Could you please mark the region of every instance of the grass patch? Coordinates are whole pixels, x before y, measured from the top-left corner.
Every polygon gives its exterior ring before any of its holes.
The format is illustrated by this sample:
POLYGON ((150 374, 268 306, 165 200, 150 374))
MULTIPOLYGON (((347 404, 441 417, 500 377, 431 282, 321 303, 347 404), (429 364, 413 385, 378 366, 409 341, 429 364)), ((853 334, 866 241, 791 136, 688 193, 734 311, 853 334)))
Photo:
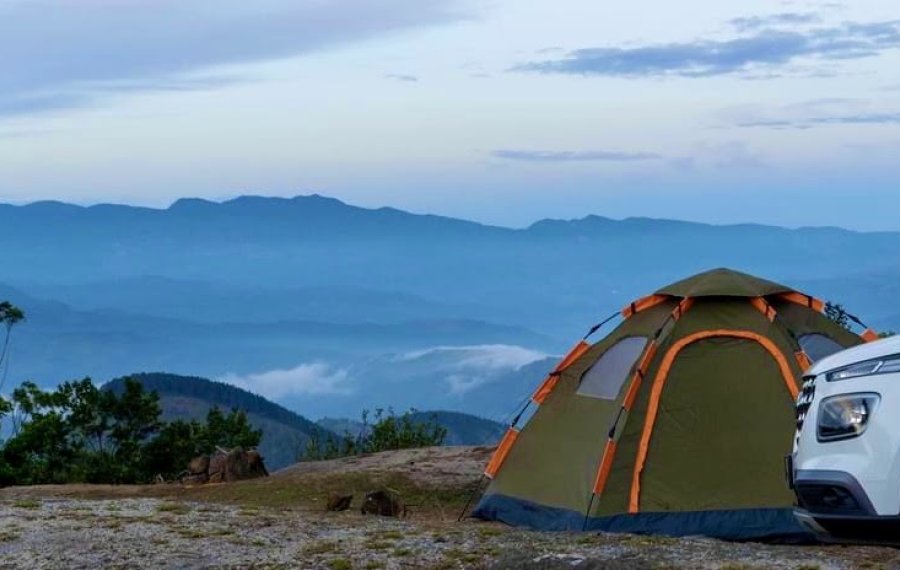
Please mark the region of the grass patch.
POLYGON ((24 499, 13 502, 13 506, 17 508, 24 509, 33 510, 40 509, 42 505, 40 501, 32 499, 24 499))
POLYGON ((386 565, 384 561, 376 560, 371 560, 366 562, 366 565, 363 567, 367 570, 375 570, 380 569, 385 567, 386 565))
POLYGON ((180 503, 170 502, 166 502, 161 504, 157 506, 157 512, 162 513, 169 513, 178 515, 182 515, 190 513, 192 509, 186 505, 180 503))
POLYGON ((376 538, 371 538, 364 543, 364 547, 369 550, 378 551, 385 551, 389 549, 394 547, 394 542, 383 540, 376 538))
MULTIPOLYGON (((648 547, 671 546, 678 543, 677 539, 671 537, 647 535, 634 535, 624 539, 622 544, 626 546, 639 547, 648 547)), ((737 570, 745 566, 739 566, 736 568, 730 570, 737 570)))
POLYGON ((0 531, 0 543, 7 542, 11 542, 19 539, 21 535, 19 533, 11 531, 0 531))
POLYGON ((398 548, 393 551, 393 555, 397 557, 406 557, 411 555, 412 554, 412 550, 408 548, 398 548))
POLYGON ((467 567, 474 565, 482 561, 482 554, 470 551, 466 551, 456 548, 445 551, 445 561, 448 565, 455 562, 460 563, 467 567))
POLYGON ((312 544, 305 547, 302 552, 305 555, 318 555, 332 553, 337 550, 337 544, 332 542, 324 541, 312 544))
POLYGON ((183 538, 190 539, 202 539, 207 537, 207 534, 199 530, 183 528, 180 528, 175 531, 183 538))
POLYGON ((486 527, 478 529, 480 536, 485 537, 493 537, 502 535, 505 533, 502 529, 495 527, 486 527))
POLYGON ((328 566, 330 570, 351 570, 352 565, 349 559, 343 558, 336 558, 338 559, 333 559, 328 562, 328 566))
POLYGON ((213 537, 220 536, 229 536, 235 534, 234 530, 230 528, 220 528, 212 530, 207 532, 207 536, 213 537))

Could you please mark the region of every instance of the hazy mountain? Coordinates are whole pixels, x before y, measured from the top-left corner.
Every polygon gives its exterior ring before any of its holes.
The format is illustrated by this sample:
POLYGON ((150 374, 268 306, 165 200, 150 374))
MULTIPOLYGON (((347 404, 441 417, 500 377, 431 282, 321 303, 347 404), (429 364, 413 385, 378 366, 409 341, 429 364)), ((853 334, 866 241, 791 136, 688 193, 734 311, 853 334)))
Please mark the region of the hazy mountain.
POLYGON ((27 320, 15 331, 11 370, 13 378, 32 379, 47 386, 63 380, 88 376, 103 382, 136 369, 165 370, 183 374, 219 377, 229 374, 243 375, 262 370, 291 369, 303 362, 335 359, 345 363, 366 354, 423 349, 437 345, 510 341, 527 344, 546 344, 548 338, 522 328, 461 319, 427 319, 388 323, 360 322, 356 324, 304 321, 242 322, 243 312, 234 310, 223 313, 221 322, 195 322, 133 312, 127 313, 102 309, 76 310, 62 303, 37 299, 17 289, 0 284, 0 299, 12 300, 26 312, 27 320))
POLYGON ((413 415, 413 421, 424 421, 437 423, 447 429, 447 434, 444 441, 444 445, 492 445, 498 443, 505 431, 507 426, 494 421, 459 412, 435 411, 431 412, 420 412, 413 415))
MULTIPOLYGON (((444 441, 444 445, 491 445, 497 443, 504 433, 507 426, 497 422, 469 414, 459 412, 437 411, 419 411, 411 414, 411 418, 414 422, 435 423, 445 428, 447 432, 444 441)), ((338 434, 357 437, 365 431, 365 425, 361 421, 342 418, 322 418, 316 423, 325 429, 338 434)))
POLYGON ((833 228, 788 229, 756 225, 722 226, 640 218, 616 220, 590 215, 578 220, 544 220, 522 229, 499 228, 445 217, 410 214, 392 208, 364 209, 316 195, 291 199, 245 197, 221 203, 184 199, 163 210, 104 205, 87 208, 52 202, 0 207, 0 249, 4 256, 0 295, 24 307, 30 319, 16 330, 9 374, 12 383, 31 377, 45 384, 88 375, 103 381, 139 368, 218 378, 249 388, 310 416, 354 416, 361 408, 383 407, 454 410, 499 419, 532 390, 558 355, 591 326, 632 299, 695 272, 725 266, 784 282, 837 302, 877 327, 900 329, 900 310, 892 309, 900 271, 900 232, 862 233, 833 228))
POLYGON ((113 310, 125 313, 153 314, 159 317, 210 323, 238 319, 245 322, 308 321, 354 324, 365 322, 394 323, 419 319, 477 318, 489 312, 484 307, 442 303, 409 293, 381 290, 352 285, 323 287, 278 288, 277 284, 262 283, 255 286, 244 286, 212 281, 186 280, 149 276, 116 279, 79 284, 40 283, 27 286, 31 295, 54 299, 84 310, 113 310))

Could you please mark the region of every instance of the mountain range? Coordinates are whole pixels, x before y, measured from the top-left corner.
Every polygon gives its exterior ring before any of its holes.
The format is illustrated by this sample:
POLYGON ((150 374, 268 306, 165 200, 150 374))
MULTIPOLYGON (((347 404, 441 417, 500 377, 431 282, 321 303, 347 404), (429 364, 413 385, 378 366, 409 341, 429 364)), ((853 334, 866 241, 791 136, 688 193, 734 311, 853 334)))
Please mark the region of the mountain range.
POLYGON ((0 205, 0 249, 3 253, 0 296, 24 308, 29 319, 15 330, 8 382, 32 379, 44 385, 87 375, 101 382, 139 370, 156 370, 223 381, 261 394, 308 417, 357 417, 363 408, 386 407, 464 411, 500 421, 536 385, 557 356, 590 327, 632 299, 685 276, 722 265, 779 281, 844 305, 877 329, 900 329, 900 310, 893 307, 898 291, 900 232, 861 233, 837 228, 789 229, 751 224, 724 226, 641 218, 617 220, 591 215, 575 220, 541 220, 525 228, 505 228, 387 208, 365 209, 316 195, 285 199, 247 196, 221 203, 186 198, 165 209, 104 205, 85 207, 46 201, 22 206, 0 205))

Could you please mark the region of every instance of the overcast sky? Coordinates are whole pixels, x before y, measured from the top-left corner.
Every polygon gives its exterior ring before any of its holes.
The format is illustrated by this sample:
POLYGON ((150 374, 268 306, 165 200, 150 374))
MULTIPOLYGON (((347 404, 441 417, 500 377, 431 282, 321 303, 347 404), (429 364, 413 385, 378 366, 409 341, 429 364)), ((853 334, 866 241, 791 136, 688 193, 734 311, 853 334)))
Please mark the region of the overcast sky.
POLYGON ((184 195, 223 199, 245 194, 289 196, 316 192, 366 206, 391 206, 520 227, 541 217, 646 216, 710 221, 842 226, 861 229, 900 229, 900 7, 886 0, 855 0, 851 2, 660 0, 257 0, 0 0, 0 201, 20 203, 48 198, 82 203, 113 202, 164 206, 184 195))

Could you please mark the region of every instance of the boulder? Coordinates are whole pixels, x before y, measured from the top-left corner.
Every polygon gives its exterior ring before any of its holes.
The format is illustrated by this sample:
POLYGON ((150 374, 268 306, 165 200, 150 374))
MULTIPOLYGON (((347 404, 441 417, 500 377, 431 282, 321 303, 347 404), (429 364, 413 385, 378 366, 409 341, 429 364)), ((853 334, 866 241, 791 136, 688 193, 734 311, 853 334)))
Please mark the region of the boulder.
POLYGON ((188 465, 187 472, 192 475, 205 474, 209 472, 210 456, 204 455, 193 458, 188 465))
POLYGON ((334 493, 329 495, 326 510, 330 512, 339 512, 348 510, 352 504, 353 495, 342 495, 334 493))
POLYGON ((378 490, 366 494, 361 510, 361 514, 373 514, 382 516, 397 517, 404 517, 408 514, 406 505, 403 502, 398 493, 388 490, 378 490))
POLYGON ((261 455, 255 450, 245 450, 241 448, 235 448, 231 450, 218 449, 213 455, 194 458, 189 464, 187 475, 181 479, 183 483, 216 483, 229 482, 264 477, 269 475, 261 455))

